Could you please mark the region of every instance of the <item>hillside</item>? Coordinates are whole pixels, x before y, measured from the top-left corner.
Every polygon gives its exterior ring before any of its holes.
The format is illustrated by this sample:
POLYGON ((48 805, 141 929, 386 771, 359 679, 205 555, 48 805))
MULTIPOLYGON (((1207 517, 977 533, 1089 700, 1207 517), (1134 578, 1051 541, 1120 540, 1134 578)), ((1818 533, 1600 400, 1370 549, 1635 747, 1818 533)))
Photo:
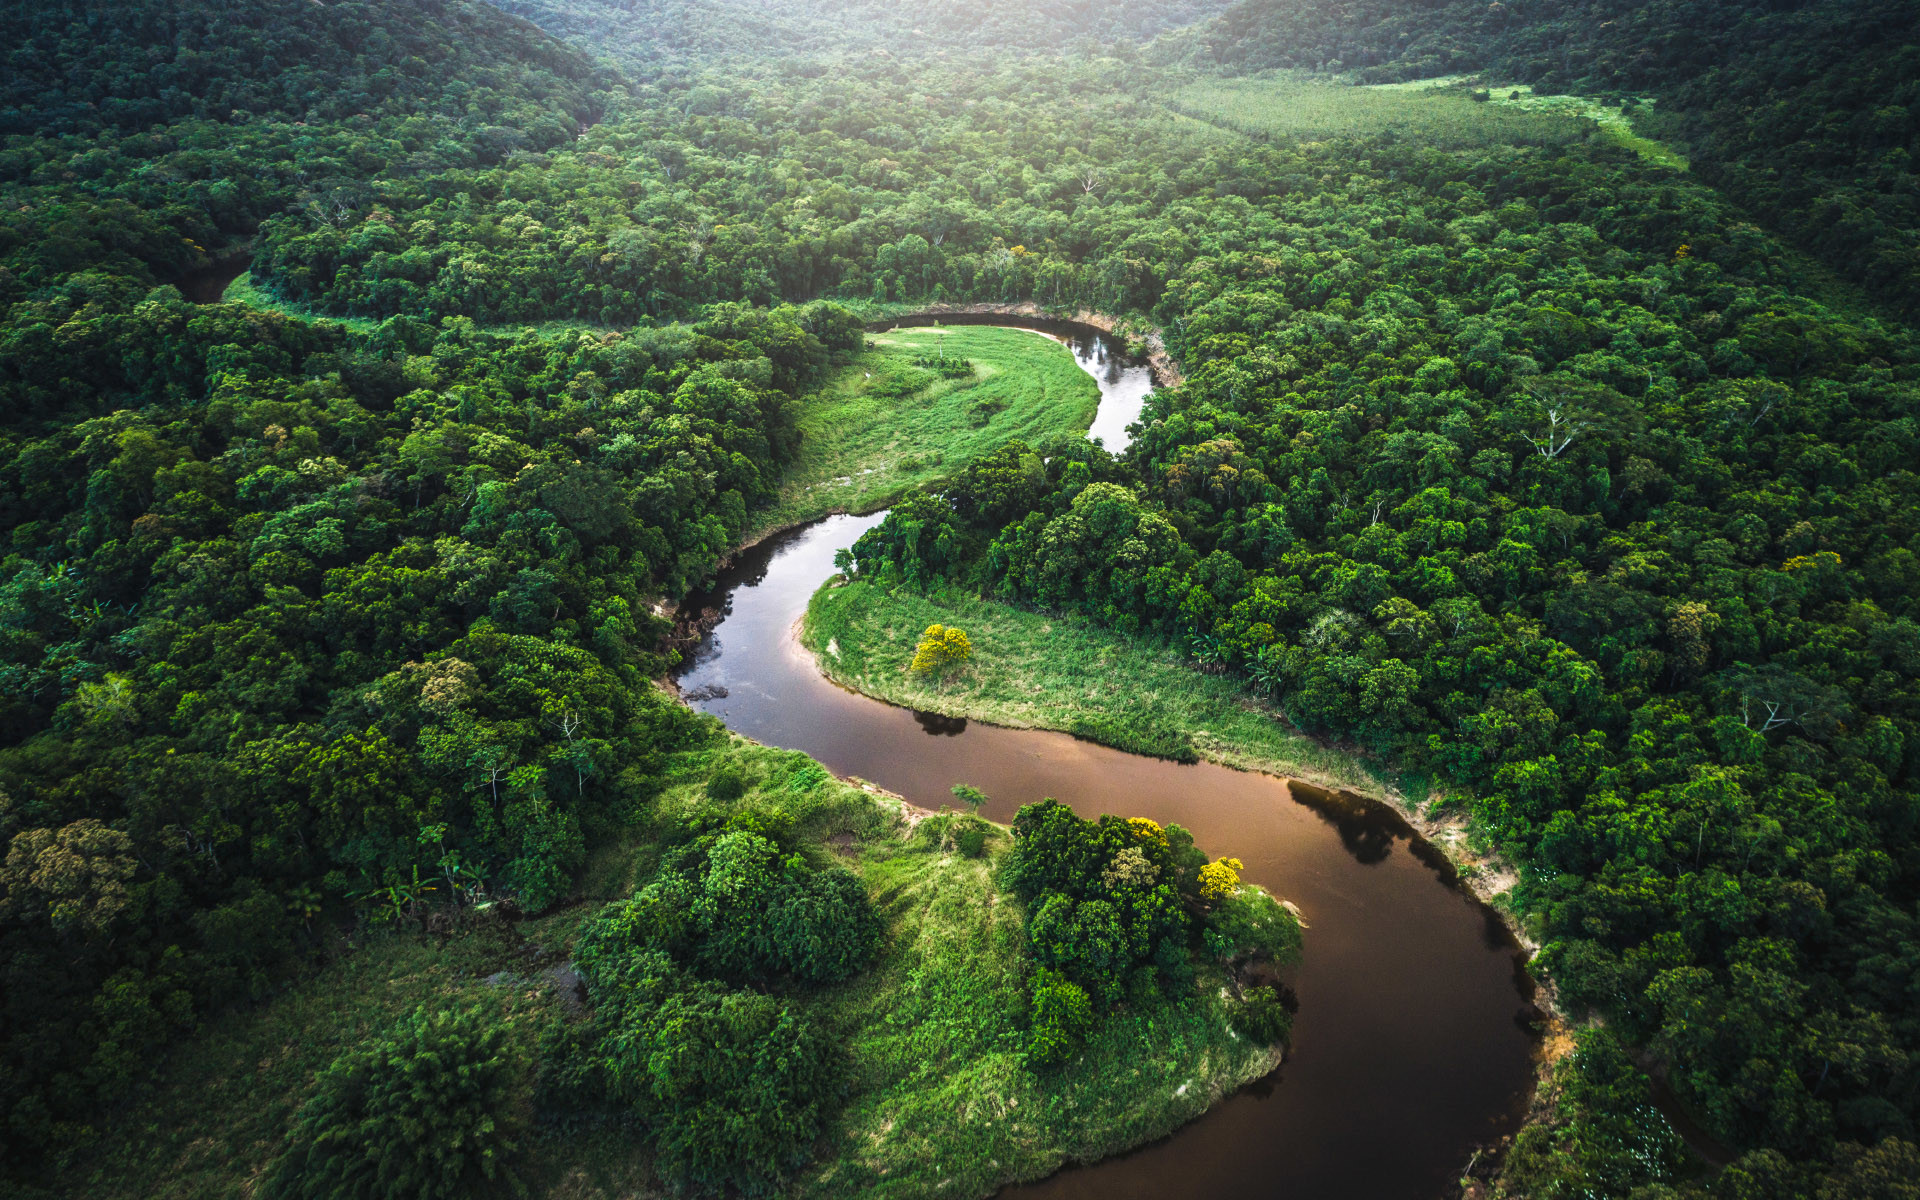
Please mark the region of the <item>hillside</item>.
POLYGON ((1700 175, 1769 226, 1822 257, 1837 274, 1866 283, 1910 319, 1920 314, 1920 197, 1915 175, 1920 146, 1920 9, 1912 0, 1822 0, 1785 4, 1699 2, 1650 5, 1625 0, 1407 3, 1402 0, 1354 0, 1332 5, 1289 0, 1241 0, 1190 42, 1204 59, 1236 71, 1283 66, 1346 72, 1371 83, 1475 72, 1492 85, 1522 81, 1544 92, 1657 99, 1655 134, 1682 142, 1700 175))

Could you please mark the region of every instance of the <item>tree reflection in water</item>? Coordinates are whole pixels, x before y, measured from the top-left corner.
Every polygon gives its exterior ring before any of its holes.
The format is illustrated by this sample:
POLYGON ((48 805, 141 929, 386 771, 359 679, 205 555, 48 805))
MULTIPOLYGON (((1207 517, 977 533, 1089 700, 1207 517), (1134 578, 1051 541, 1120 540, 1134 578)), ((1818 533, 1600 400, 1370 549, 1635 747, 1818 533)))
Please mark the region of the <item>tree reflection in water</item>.
POLYGON ((968 719, 963 717, 953 717, 940 714, 915 710, 913 715, 916 721, 928 735, 950 737, 959 735, 965 731, 968 725, 968 719))

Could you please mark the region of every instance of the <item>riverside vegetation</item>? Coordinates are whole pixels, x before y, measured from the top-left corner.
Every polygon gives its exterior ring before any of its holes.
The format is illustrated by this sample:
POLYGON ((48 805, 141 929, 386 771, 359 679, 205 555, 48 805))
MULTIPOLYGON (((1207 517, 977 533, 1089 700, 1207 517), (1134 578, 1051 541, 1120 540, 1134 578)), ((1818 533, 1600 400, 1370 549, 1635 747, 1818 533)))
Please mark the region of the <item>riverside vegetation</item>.
MULTIPOLYGON (((90 1196, 228 1195, 266 1165, 265 1195, 314 1195, 349 1172, 326 1159, 412 1142, 358 1126, 344 1148, 301 1139, 303 1128, 327 1128, 329 1078, 360 1070, 361 1046, 419 1036, 418 1004, 468 1023, 454 1051, 491 1040, 499 1094, 483 1113, 500 1140, 499 1169, 539 1192, 583 1188, 614 1195, 663 1177, 687 1186, 816 1195, 919 1196, 936 1187, 971 1196, 1161 1136, 1274 1065, 1289 1016, 1271 989, 1234 980, 1299 952, 1298 923, 1259 889, 1228 887, 1179 830, 1137 821, 1082 822, 1052 805, 1036 805, 1011 829, 953 813, 921 814, 832 778, 806 757, 721 737, 664 762, 658 796, 586 862, 575 905, 516 923, 469 912, 432 937, 378 932, 295 989, 227 1022, 170 1058, 135 1127, 108 1139, 85 1173, 90 1196), (1085 896, 1093 929, 1112 921, 1107 941, 1052 943, 1021 914, 1043 895, 1085 896), (1128 935, 1151 924, 1184 940, 1184 912, 1202 910, 1193 953, 1149 955, 1146 975, 1129 971, 1128 935), (676 1070, 650 1084, 634 1054, 672 1053, 676 1070), (1034 1023, 1028 989, 1039 987, 1038 1012, 1062 997, 1067 1014, 1034 1023), (778 982, 766 992, 738 984, 758 977, 779 958, 778 982), (1101 882, 1117 860, 1145 886, 1101 882), (774 927, 764 946, 741 919, 774 927)), ((486 1180, 472 1164, 452 1175, 460 1195, 486 1180)))
MULTIPOLYGON (((0 842, 0 1156, 9 1189, 77 1191, 124 1156, 102 1133, 162 1126, 151 1081, 375 953, 409 977, 437 951, 366 931, 509 899, 534 914, 576 893, 613 900, 653 877, 594 891, 592 849, 627 843, 720 736, 651 686, 667 665, 655 605, 696 585, 771 512, 806 445, 805 402, 867 353, 861 317, 886 305, 1022 301, 1092 309, 1158 326, 1187 383, 1152 400, 1124 457, 1022 431, 1018 448, 943 425, 904 499, 848 565, 866 583, 1072 614, 1240 678, 1299 727, 1430 778, 1519 869, 1511 899, 1564 1006, 1594 1022, 1491 1187, 1516 1195, 1881 1197, 1912 1179, 1920 1061, 1920 632, 1920 370, 1912 335, 1913 3, 1529 6, 1176 2, 1063 10, 1008 0, 968 23, 837 22, 809 0, 529 0, 511 5, 563 33, 594 32, 593 55, 475 0, 57 0, 0 11, 9 57, 0 79, 0 842), (1246 93, 1216 73, 1317 69, 1316 88, 1470 72, 1617 105, 1691 166, 1644 157, 1590 122, 1412 89, 1364 120, 1222 118, 1246 93), (1647 1064, 1736 1161, 1699 1176, 1645 1109, 1647 1064), (176 286, 250 248, 255 305, 190 305, 176 286)), ((329 1112, 374 1118, 315 1090, 314 1074, 368 1038, 423 1044, 403 1019, 441 985, 482 1001, 461 957, 327 1048, 296 1046, 273 1104, 223 1110, 262 1167, 329 1112)), ((757 1022, 826 994, 747 997, 699 956, 634 970, 632 1000, 597 1002, 639 1037, 670 1004, 757 1022)), ((612 1089, 578 1136, 619 1105, 665 1129, 648 1100, 612 1089)), ((546 1059, 522 1028, 481 1051, 546 1059)))
POLYGON ((956 325, 948 328, 912 327, 867 335, 864 352, 809 396, 797 415, 800 446, 762 519, 768 528, 790 525, 835 511, 870 512, 913 490, 942 479, 966 462, 1013 439, 1037 441, 1085 430, 1098 406, 1098 387, 1069 357, 1038 334, 1016 329, 956 325), (964 369, 958 372, 945 369, 955 361, 964 369))
POLYGON ((823 585, 808 607, 800 638, 830 678, 864 693, 917 710, 986 720, 995 724, 1063 730, 1128 751, 1185 761, 1207 760, 1377 795, 1393 785, 1356 756, 1329 750, 1321 742, 1290 729, 1272 708, 1257 701, 1239 677, 1196 673, 1186 649, 1156 634, 1124 636, 1072 614, 1038 612, 1001 604, 955 588, 926 592, 859 581, 823 585), (935 675, 903 669, 916 657, 916 641, 929 625, 943 622, 963 628, 976 649, 964 668, 935 675))

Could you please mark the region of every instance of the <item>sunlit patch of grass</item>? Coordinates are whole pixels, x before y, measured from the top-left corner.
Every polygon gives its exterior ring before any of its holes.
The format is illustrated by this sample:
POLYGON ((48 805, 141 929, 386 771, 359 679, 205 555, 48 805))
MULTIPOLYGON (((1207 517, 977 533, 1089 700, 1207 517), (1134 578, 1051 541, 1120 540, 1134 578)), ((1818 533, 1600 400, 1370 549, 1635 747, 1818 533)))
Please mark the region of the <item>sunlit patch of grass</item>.
MULTIPOLYGON (((1532 112, 1574 115, 1593 121, 1611 139, 1650 162, 1683 172, 1689 168, 1689 160, 1666 144, 1637 134, 1630 116, 1618 105, 1610 105, 1587 97, 1536 93, 1529 85, 1515 84, 1488 88, 1491 104, 1532 112)), ((1653 101, 1643 101, 1643 107, 1651 107, 1653 101)))
POLYGON ((1166 98, 1170 108, 1250 134, 1304 139, 1373 136, 1391 131, 1421 142, 1450 149, 1505 145, 1558 145, 1585 139, 1590 128, 1580 115, 1556 110, 1534 111, 1518 107, 1477 102, 1460 86, 1434 87, 1438 84, 1458 85, 1459 77, 1421 82, 1427 86, 1394 85, 1361 88, 1303 71, 1278 70, 1240 77, 1203 80, 1177 89, 1166 98))
POLYGON ((953 590, 930 596, 858 582, 821 588, 809 605, 800 636, 826 673, 843 684, 884 700, 921 710, 1015 726, 1071 731, 1120 748, 1178 758, 1185 747, 1201 758, 1377 796, 1397 790, 1366 764, 1299 733, 1231 676, 1200 674, 1184 654, 1157 637, 1125 635, 1081 619, 1025 611, 953 590), (973 642, 974 654, 966 670, 945 681, 916 677, 906 671, 918 633, 932 623, 960 626, 973 642), (824 653, 830 641, 839 653, 824 653))
POLYGON ((976 326, 906 328, 867 336, 870 348, 820 389, 802 399, 798 418, 803 438, 798 458, 788 470, 774 505, 762 515, 762 529, 778 528, 837 511, 870 512, 957 470, 968 461, 1014 439, 1036 442, 1057 434, 1085 433, 1099 405, 1098 387, 1062 344, 1029 330, 976 326), (915 356, 937 354, 974 363, 977 372, 967 379, 947 379, 912 364, 915 356))
MULTIPOLYGON (((251 272, 242 272, 225 289, 221 298, 224 303, 240 304, 264 311, 275 312, 300 321, 312 323, 334 323, 363 334, 374 332, 382 322, 377 318, 332 316, 303 305, 279 299, 254 280, 251 272)), ((509 336, 531 331, 541 337, 555 337, 578 332, 605 333, 614 331, 612 327, 582 321, 555 320, 534 324, 520 323, 488 324, 477 326, 486 332, 509 336)))

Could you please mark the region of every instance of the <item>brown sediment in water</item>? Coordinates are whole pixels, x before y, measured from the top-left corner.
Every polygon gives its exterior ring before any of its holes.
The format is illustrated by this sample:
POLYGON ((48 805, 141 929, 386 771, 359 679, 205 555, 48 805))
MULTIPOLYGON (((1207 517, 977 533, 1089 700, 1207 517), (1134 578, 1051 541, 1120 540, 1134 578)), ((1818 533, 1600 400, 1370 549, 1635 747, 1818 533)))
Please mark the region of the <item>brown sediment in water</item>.
MULTIPOLYGON (((1526 965, 1537 945, 1501 897, 1518 879, 1512 865, 1471 845, 1466 813, 1382 787, 1384 800, 1280 773, 1283 764, 1230 761, 1196 738, 1205 761, 1191 766, 1127 755, 1052 731, 1010 729, 966 717, 893 708, 844 686, 790 632, 817 585, 831 575, 830 552, 878 521, 874 515, 828 517, 767 531, 735 551, 718 587, 690 600, 706 632, 739 617, 720 646, 701 642, 680 676, 710 690, 688 698, 760 742, 806 751, 842 778, 899 804, 908 818, 929 816, 954 781, 985 785, 1002 820, 1022 801, 1052 794, 1087 813, 1122 810, 1186 824, 1205 847, 1248 859, 1248 877, 1298 901, 1314 934, 1298 977, 1304 1003, 1291 1059, 1168 1139, 1013 1191, 1061 1200, 1194 1193, 1262 1177, 1299 1194, 1432 1195, 1491 1177, 1515 1131, 1549 1113, 1552 1066, 1573 1049, 1572 1027, 1526 965), (1449 918, 1428 890, 1435 882, 1469 907, 1449 918), (1384 1123, 1411 1133, 1384 1144, 1363 1132, 1384 1123)), ((931 308, 886 322, 1018 323, 1047 332, 1112 331, 1112 319, 1067 321, 1030 305, 931 308)), ((1708 1160, 1664 1088, 1661 1110, 1708 1160)))
POLYGON ((729 695, 697 705, 760 742, 802 750, 842 777, 860 776, 924 809, 946 804, 950 785, 966 781, 993 796, 985 815, 1006 822, 1021 803, 1050 794, 1084 813, 1123 812, 1189 827, 1202 847, 1245 860, 1244 878, 1296 901, 1312 929, 1306 958, 1285 979, 1301 999, 1293 1049, 1280 1069, 1220 1102, 1172 1137, 1096 1165, 1074 1168, 1018 1192, 1053 1199, 1191 1194, 1263 1179, 1296 1194, 1427 1195, 1452 1185, 1475 1149, 1495 1146, 1519 1126, 1532 1096, 1539 1020, 1521 949, 1495 915, 1460 885, 1449 859, 1420 839, 1406 816, 1378 801, 1208 762, 1182 764, 1130 755, 1055 732, 1010 729, 955 717, 932 721, 854 693, 828 680, 789 632, 818 583, 831 574, 830 556, 876 520, 841 516, 743 557, 721 588, 689 602, 726 607, 728 620, 682 674, 687 687, 725 687, 729 695), (1383 1123, 1408 1132, 1383 1145, 1374 1133, 1383 1123))

